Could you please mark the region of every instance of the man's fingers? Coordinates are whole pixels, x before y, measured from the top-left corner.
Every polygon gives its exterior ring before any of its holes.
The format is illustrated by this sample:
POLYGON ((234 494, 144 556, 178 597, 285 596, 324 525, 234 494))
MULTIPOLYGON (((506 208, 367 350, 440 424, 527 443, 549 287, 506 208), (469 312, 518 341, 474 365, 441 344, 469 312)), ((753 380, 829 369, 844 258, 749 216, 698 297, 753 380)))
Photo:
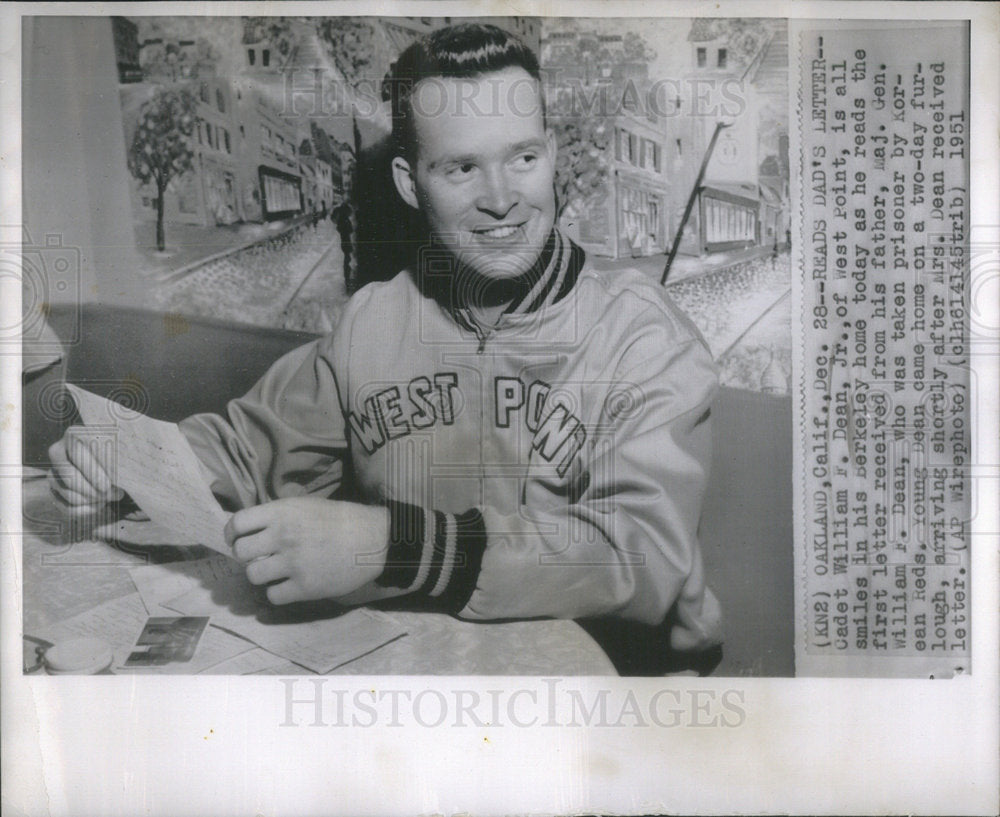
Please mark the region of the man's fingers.
POLYGON ((266 591, 268 599, 272 604, 279 605, 287 604, 299 601, 305 600, 305 596, 301 591, 293 580, 288 580, 271 586, 266 591))
POLYGON ((89 495, 85 495, 69 487, 55 471, 50 471, 48 475, 47 480, 50 490, 54 496, 66 505, 84 505, 93 503, 93 497, 89 495))
POLYGON ((58 500, 69 506, 92 506, 96 508, 105 505, 108 499, 100 495, 86 482, 81 474, 69 465, 60 471, 50 471, 48 475, 48 483, 51 491, 58 500))
POLYGON ((123 492, 114 486, 94 452, 99 442, 95 439, 86 440, 79 436, 80 427, 70 427, 63 438, 49 448, 52 479, 49 483, 58 497, 68 504, 95 504, 122 498, 123 492))
MULTIPOLYGON (((249 563, 256 559, 269 556, 278 551, 278 545, 269 531, 265 530, 248 535, 235 538, 232 545, 235 558, 245 564, 249 563)), ((229 527, 227 523, 227 531, 229 527)))
POLYGON ((50 473, 51 481, 65 490, 84 496, 96 496, 96 490, 85 479, 79 468, 71 462, 67 453, 67 442, 64 438, 59 440, 50 447, 48 451, 51 467, 50 473))
POLYGON ((247 565, 246 572, 247 577, 251 584, 261 585, 287 578, 288 574, 283 556, 273 555, 253 560, 247 565))
POLYGON ((65 507, 67 511, 73 515, 84 516, 97 512, 107 505, 104 501, 94 502, 92 498, 83 496, 66 488, 59 483, 50 472, 48 479, 48 484, 51 492, 58 502, 65 507))
POLYGON ((48 456, 53 466, 60 465, 65 465, 69 464, 65 449, 65 440, 61 438, 48 447, 48 456))
POLYGON ((231 547, 240 538, 262 531, 270 525, 274 515, 268 504, 264 504, 240 510, 234 513, 229 519, 224 530, 224 535, 227 542, 231 547))
POLYGON ((86 481, 101 498, 109 498, 113 495, 114 487, 96 454, 100 441, 94 438, 88 439, 80 436, 73 430, 78 427, 71 427, 65 437, 67 455, 70 461, 79 471, 86 481))
POLYGON ((63 468, 50 470, 48 480, 51 487, 61 498, 70 503, 104 503, 121 500, 125 495, 122 489, 113 486, 108 493, 97 491, 85 476, 71 466, 67 466, 63 468))

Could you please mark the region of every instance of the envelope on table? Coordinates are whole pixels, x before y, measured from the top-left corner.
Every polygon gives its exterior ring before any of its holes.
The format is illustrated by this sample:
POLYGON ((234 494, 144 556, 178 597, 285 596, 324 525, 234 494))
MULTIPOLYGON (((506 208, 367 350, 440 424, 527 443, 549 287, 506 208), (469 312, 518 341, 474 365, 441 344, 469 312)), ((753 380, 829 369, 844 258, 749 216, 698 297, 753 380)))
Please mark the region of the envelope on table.
POLYGON ((326 673, 405 635, 405 629, 373 612, 359 608, 346 611, 331 604, 271 606, 240 572, 220 579, 209 585, 203 584, 161 605, 186 615, 210 615, 212 624, 237 634, 276 654, 318 673, 326 673))

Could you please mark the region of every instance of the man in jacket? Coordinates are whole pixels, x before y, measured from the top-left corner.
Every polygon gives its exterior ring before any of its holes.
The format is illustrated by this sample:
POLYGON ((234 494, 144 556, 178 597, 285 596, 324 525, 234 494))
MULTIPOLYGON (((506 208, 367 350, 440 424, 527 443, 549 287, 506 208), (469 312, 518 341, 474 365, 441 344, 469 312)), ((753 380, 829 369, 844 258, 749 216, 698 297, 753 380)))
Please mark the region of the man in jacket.
MULTIPOLYGON (((537 58, 519 39, 493 26, 467 24, 430 33, 403 52, 388 79, 394 138, 393 179, 403 202, 423 214, 429 237, 412 266, 388 282, 370 284, 353 296, 335 332, 280 359, 248 395, 231 402, 225 415, 195 415, 181 424, 221 500, 235 511, 225 532, 252 583, 263 585, 275 605, 321 597, 356 603, 406 595, 408 604, 476 619, 615 616, 650 625, 670 621, 670 643, 676 650, 703 649, 720 642, 720 609, 705 581, 696 531, 709 461, 709 406, 717 385, 715 366, 698 332, 655 285, 636 271, 598 272, 555 225, 555 138, 546 123, 537 58)), ((53 462, 89 473, 83 488, 56 482, 56 492, 71 505, 111 499, 115 488, 69 436, 53 448, 53 462)))

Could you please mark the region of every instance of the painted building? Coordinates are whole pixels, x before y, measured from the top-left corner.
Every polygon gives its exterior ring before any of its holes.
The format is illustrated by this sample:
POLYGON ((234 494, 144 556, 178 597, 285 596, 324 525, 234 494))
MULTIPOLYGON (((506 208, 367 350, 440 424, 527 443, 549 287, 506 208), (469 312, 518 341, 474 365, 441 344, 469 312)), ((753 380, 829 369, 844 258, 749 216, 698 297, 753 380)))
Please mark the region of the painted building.
MULTIPOLYGON (((567 233, 590 253, 617 258, 645 256, 664 252, 671 236, 667 216, 671 185, 668 162, 667 123, 664 112, 646 104, 645 96, 649 88, 648 63, 629 54, 623 35, 556 26, 545 30, 541 43, 542 64, 547 76, 546 93, 550 100, 567 99, 566 95, 581 94, 593 108, 593 115, 603 117, 602 126, 610 130, 606 148, 594 146, 591 151, 603 151, 603 163, 607 169, 606 178, 597 193, 567 202, 559 223, 567 233)), ((589 114, 581 108, 580 117, 589 114)))
POLYGON ((244 163, 245 170, 255 175, 260 191, 261 218, 265 221, 288 217, 302 211, 304 207, 302 177, 298 154, 297 130, 294 124, 285 119, 266 93, 247 80, 247 93, 242 95, 246 103, 243 109, 246 118, 247 148, 244 163))
MULTIPOLYGON (((240 219, 237 199, 238 157, 235 153, 231 115, 227 112, 228 96, 218 80, 204 80, 193 90, 197 99, 195 128, 188 141, 193 153, 191 170, 171 181, 165 193, 164 217, 166 221, 206 226, 232 223, 240 219)), ((126 147, 130 145, 141 115, 143 104, 154 96, 157 86, 145 81, 121 87, 121 94, 126 147)), ((156 217, 156 190, 152 184, 142 185, 130 177, 133 209, 139 220, 154 221, 156 217)))
POLYGON ((625 111, 617 118, 614 142, 613 191, 611 206, 615 219, 614 257, 645 256, 663 252, 667 244, 668 237, 664 206, 669 193, 664 161, 664 126, 661 121, 651 122, 648 117, 625 111))
MULTIPOLYGON (((237 63, 235 76, 215 76, 215 66, 205 62, 198 40, 169 41, 161 37, 140 41, 139 48, 157 48, 159 64, 179 67, 174 73, 184 75, 185 81, 174 84, 190 88, 197 95, 197 124, 190 141, 194 155, 192 171, 174 181, 166 193, 165 220, 208 226, 241 222, 260 222, 293 216, 302 211, 329 209, 343 194, 343 184, 353 160, 344 157, 345 145, 316 124, 282 109, 283 71, 289 70, 295 60, 311 60, 316 54, 271 41, 247 24, 240 44, 242 64, 237 63), (307 157, 298 155, 304 140, 310 145, 307 157)), ((139 82, 127 88, 121 85, 127 141, 135 128, 142 102, 153 94, 150 82, 139 82)), ((155 219, 155 191, 133 183, 133 205, 142 220, 155 219)), ((121 25, 123 49, 127 47, 132 30, 121 25)), ((164 76, 156 77, 164 85, 164 76)))
POLYGON ((594 196, 568 204, 561 217, 564 228, 590 252, 619 258, 667 252, 678 234, 690 198, 694 204, 681 234, 680 253, 699 255, 783 242, 788 223, 787 92, 787 24, 779 22, 762 26, 751 49, 743 38, 735 47, 733 33, 703 18, 691 22, 686 70, 682 69, 674 98, 649 100, 649 65, 635 34, 616 35, 607 29, 587 29, 575 21, 547 23, 541 50, 550 101, 575 88, 592 98, 599 92, 615 94, 603 111, 614 134, 606 151, 607 182, 594 196), (698 174, 719 122, 727 125, 720 130, 698 190, 694 190, 698 174))
POLYGON ((240 220, 246 220, 241 211, 238 190, 241 160, 243 156, 242 145, 237 139, 236 94, 228 81, 218 79, 206 80, 198 82, 198 100, 195 145, 194 172, 182 188, 187 194, 178 197, 182 212, 196 216, 202 225, 232 224, 240 220))
MULTIPOLYGON (((759 177, 762 194, 773 201, 776 211, 773 215, 774 240, 781 246, 790 238, 791 219, 790 196, 788 104, 788 23, 786 19, 773 20, 772 36, 758 53, 747 74, 756 90, 762 110, 762 142, 765 146, 759 177)), ((773 243, 766 224, 762 236, 762 243, 773 243)))
POLYGON ((142 71, 140 63, 140 49, 137 24, 122 16, 113 16, 111 20, 113 41, 119 80, 122 84, 141 81, 142 77, 142 71))
POLYGON ((312 123, 300 123, 298 135, 299 139, 299 165, 303 181, 303 189, 304 207, 306 212, 318 212, 331 209, 335 195, 333 180, 333 171, 330 147, 331 143, 327 135, 327 149, 316 142, 321 141, 322 132, 312 123))
MULTIPOLYGON (((295 127, 284 120, 252 82, 216 77, 205 77, 188 86, 197 97, 195 129, 189 141, 194 154, 192 170, 173 181, 166 194, 165 220, 204 226, 273 220, 294 215, 303 209, 301 169, 298 160, 295 127)), ((125 118, 126 142, 130 142, 141 112, 142 102, 151 97, 154 87, 147 82, 121 87, 125 118)), ((149 185, 142 187, 133 181, 133 202, 137 213, 146 220, 155 219, 155 191, 149 185)))
POLYGON ((332 167, 328 162, 316 155, 315 160, 316 165, 317 191, 317 209, 328 211, 332 208, 335 194, 332 178, 332 167))
POLYGON ((757 177, 757 112, 753 89, 743 78, 744 67, 734 59, 728 40, 713 29, 709 21, 693 20, 688 37, 690 45, 690 71, 684 79, 693 96, 687 103, 688 122, 678 127, 678 135, 690 158, 681 172, 684 201, 674 200, 675 212, 682 211, 719 122, 728 126, 720 130, 699 190, 695 209, 685 230, 688 240, 684 246, 685 251, 701 254, 751 247, 757 243, 759 204, 757 177))
POLYGON ((721 129, 696 198, 696 205, 685 228, 681 251, 701 254, 783 243, 788 216, 787 164, 787 68, 781 59, 787 59, 787 24, 772 24, 751 56, 734 53, 732 40, 715 29, 710 19, 694 19, 688 38, 690 45, 690 70, 685 79, 688 87, 699 91, 687 104, 687 116, 679 116, 673 124, 675 152, 686 156, 677 166, 678 185, 671 206, 671 222, 678 224, 717 125, 720 121, 729 126, 721 129), (762 153, 771 150, 770 161, 763 161, 762 153))
POLYGON ((465 22, 475 22, 494 25, 518 36, 537 54, 540 48, 542 27, 540 18, 524 16, 482 17, 414 17, 386 17, 378 18, 379 25, 397 53, 406 48, 416 37, 442 27, 465 22))
POLYGON ((454 18, 454 22, 480 22, 497 26, 516 35, 538 55, 541 45, 542 28, 541 19, 537 17, 519 16, 501 17, 454 18))

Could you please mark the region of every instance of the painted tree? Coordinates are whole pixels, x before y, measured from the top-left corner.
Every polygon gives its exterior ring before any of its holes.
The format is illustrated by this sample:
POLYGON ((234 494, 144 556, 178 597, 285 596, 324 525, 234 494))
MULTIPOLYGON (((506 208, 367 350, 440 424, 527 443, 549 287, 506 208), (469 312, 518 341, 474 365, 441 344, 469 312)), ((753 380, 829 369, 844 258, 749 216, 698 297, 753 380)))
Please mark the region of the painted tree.
POLYGON ((558 148, 556 156, 555 183, 559 215, 570 205, 588 202, 603 190, 610 165, 614 127, 606 115, 589 116, 581 113, 579 97, 574 97, 573 91, 565 89, 548 102, 548 119, 556 134, 558 148))
POLYGON ((159 84, 168 84, 189 82, 205 76, 215 76, 220 62, 231 45, 233 34, 232 24, 222 27, 227 21, 217 18, 206 18, 196 21, 192 18, 176 17, 140 17, 135 19, 139 26, 139 38, 143 45, 140 51, 140 62, 145 80, 159 84))
POLYGON ((380 39, 372 24, 363 19, 347 17, 326 17, 317 21, 317 34, 327 53, 350 90, 355 159, 360 156, 361 142, 358 120, 358 97, 364 85, 371 83, 371 89, 377 89, 385 72, 388 60, 380 47, 380 39))
POLYGON ((608 62, 611 58, 610 52, 602 46, 596 34, 581 34, 576 40, 573 51, 575 64, 584 68, 584 84, 588 85, 596 79, 601 64, 608 62))
POLYGON ((712 18, 704 23, 707 33, 725 41, 729 56, 734 67, 746 68, 770 38, 773 30, 773 22, 762 18, 712 18))
MULTIPOLYGON (((316 33, 327 57, 343 80, 351 112, 353 144, 347 147, 354 164, 352 168, 340 167, 345 197, 351 205, 347 213, 349 223, 343 231, 345 248, 350 248, 350 261, 345 260, 344 276, 349 292, 369 275, 365 271, 379 267, 386 263, 382 253, 387 245, 380 245, 376 237, 387 215, 399 213, 385 205, 382 169, 375 161, 379 156, 379 142, 363 151, 359 121, 359 101, 363 98, 378 100, 381 83, 392 58, 375 26, 363 18, 328 17, 317 20, 316 33)), ((400 217, 404 222, 407 216, 404 212, 400 217)))
POLYGON ((243 43, 248 44, 254 44, 264 41, 268 42, 282 59, 288 58, 298 41, 297 33, 290 19, 282 16, 268 17, 258 17, 243 17, 243 43))
POLYGON ((635 62, 651 63, 657 56, 657 52, 649 46, 641 34, 634 31, 628 31, 623 36, 623 55, 626 61, 635 62))
POLYGON ((629 32, 624 35, 621 48, 613 51, 604 46, 595 33, 581 33, 571 48, 551 57, 545 64, 546 74, 556 82, 547 87, 548 118, 557 136, 558 146, 555 183, 560 216, 566 208, 581 209, 605 191, 614 151, 615 120, 625 104, 627 95, 635 101, 644 89, 625 77, 624 67, 629 64, 648 63, 657 56, 639 33, 629 32), (560 77, 571 78, 561 82, 560 77))
POLYGON ((194 96, 186 89, 170 89, 158 88, 151 99, 140 107, 139 119, 127 157, 128 169, 141 184, 153 184, 156 189, 156 248, 162 252, 165 248, 164 217, 164 196, 170 182, 191 169, 194 154, 189 141, 196 122, 194 96))

